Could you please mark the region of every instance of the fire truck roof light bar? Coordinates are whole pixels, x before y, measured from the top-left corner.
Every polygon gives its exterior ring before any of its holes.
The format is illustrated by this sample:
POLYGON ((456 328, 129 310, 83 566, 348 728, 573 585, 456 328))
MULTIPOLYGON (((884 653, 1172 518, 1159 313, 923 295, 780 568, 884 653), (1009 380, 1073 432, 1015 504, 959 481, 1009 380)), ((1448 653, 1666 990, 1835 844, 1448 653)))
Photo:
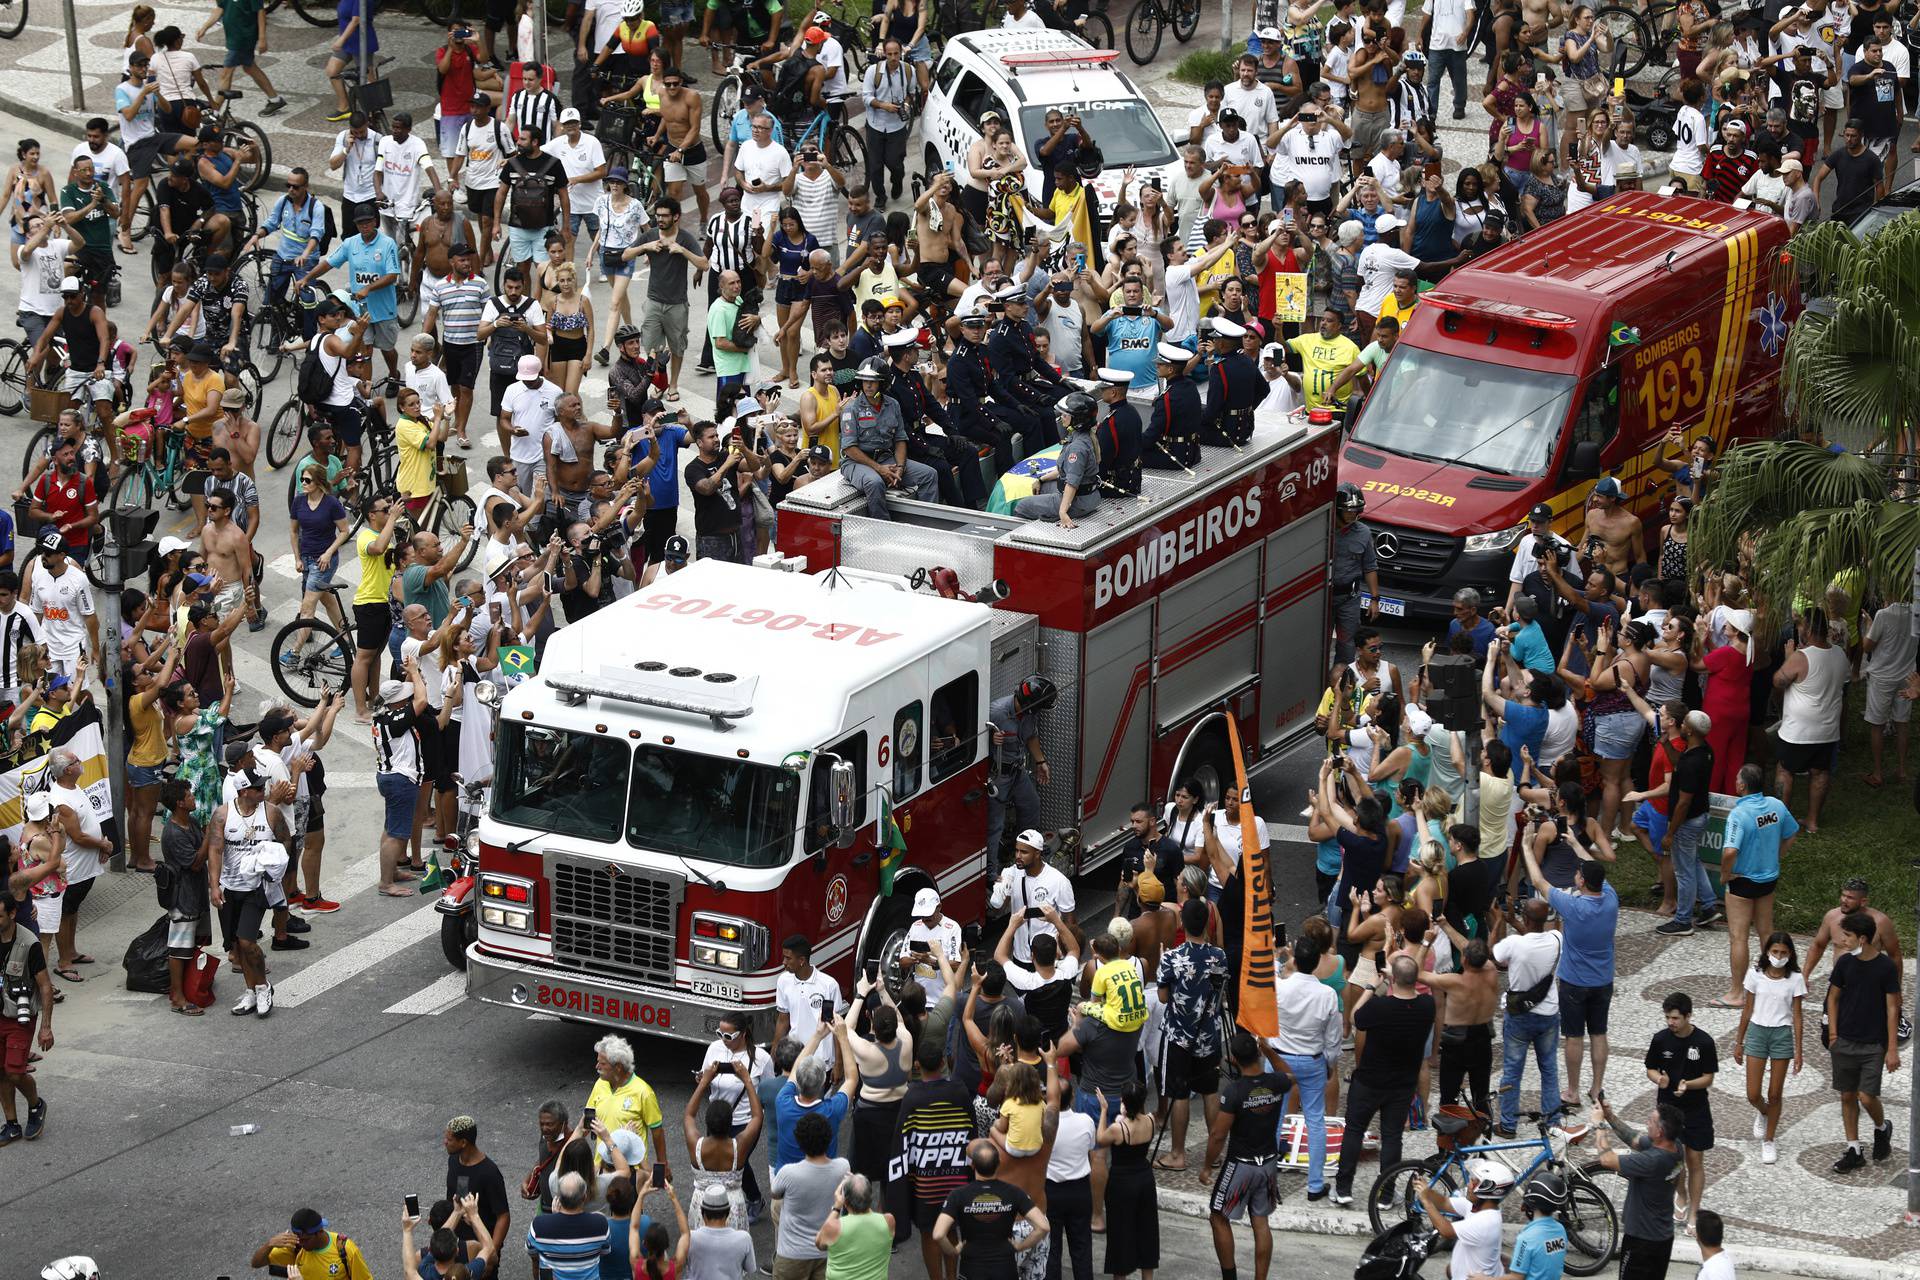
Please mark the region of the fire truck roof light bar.
POLYGON ((758 676, 728 678, 724 685, 709 685, 701 676, 657 678, 640 677, 629 672, 603 667, 598 674, 554 674, 547 677, 548 684, 559 693, 583 701, 588 697, 598 697, 709 717, 716 731, 725 732, 733 729, 732 721, 751 715, 758 676))

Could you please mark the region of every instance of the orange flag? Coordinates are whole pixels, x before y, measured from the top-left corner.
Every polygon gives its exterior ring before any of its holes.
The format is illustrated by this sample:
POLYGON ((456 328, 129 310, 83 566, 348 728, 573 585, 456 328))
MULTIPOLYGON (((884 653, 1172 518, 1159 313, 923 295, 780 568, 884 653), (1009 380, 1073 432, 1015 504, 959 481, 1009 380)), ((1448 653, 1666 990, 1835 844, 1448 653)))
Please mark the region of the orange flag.
POLYGON ((1276 961, 1271 874, 1267 853, 1259 845, 1248 777, 1235 718, 1229 713, 1227 722, 1239 796, 1242 851, 1240 865, 1244 894, 1244 907, 1238 1024, 1259 1038, 1278 1035, 1276 992, 1276 961))

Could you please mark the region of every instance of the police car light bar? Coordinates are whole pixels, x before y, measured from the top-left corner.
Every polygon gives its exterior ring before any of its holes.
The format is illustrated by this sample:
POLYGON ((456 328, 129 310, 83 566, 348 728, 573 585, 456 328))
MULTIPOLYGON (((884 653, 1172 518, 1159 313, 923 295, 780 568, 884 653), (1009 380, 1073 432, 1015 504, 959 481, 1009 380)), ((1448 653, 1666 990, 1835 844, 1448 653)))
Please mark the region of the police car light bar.
POLYGON ((1001 55, 1000 60, 1009 67, 1042 66, 1104 65, 1114 62, 1119 56, 1118 50, 1088 48, 1009 53, 1001 55))

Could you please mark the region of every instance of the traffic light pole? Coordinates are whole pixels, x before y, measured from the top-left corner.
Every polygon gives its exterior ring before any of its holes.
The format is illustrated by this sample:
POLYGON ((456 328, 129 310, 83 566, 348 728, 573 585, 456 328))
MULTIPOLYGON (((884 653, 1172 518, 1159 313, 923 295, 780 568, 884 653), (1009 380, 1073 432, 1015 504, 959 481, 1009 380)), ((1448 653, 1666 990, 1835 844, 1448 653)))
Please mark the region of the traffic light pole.
POLYGON ((109 863, 113 870, 126 870, 128 826, 125 815, 126 773, 126 730, 120 694, 121 664, 121 559, 117 537, 103 538, 103 578, 107 583, 96 611, 100 619, 101 651, 96 657, 105 691, 104 727, 111 806, 121 838, 109 863))

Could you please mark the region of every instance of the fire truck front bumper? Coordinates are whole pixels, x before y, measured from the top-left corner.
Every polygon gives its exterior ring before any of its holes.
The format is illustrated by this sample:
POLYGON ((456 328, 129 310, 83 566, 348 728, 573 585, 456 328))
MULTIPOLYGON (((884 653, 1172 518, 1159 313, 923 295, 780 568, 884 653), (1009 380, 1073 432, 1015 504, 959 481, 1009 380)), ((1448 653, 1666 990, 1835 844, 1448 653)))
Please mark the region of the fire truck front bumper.
POLYGON ((722 1015, 747 1012, 756 1043, 770 1039, 776 1014, 771 1005, 754 1010, 737 1003, 695 996, 685 992, 488 954, 476 942, 467 948, 467 996, 481 1002, 631 1031, 655 1034, 692 1043, 711 1043, 722 1015))

